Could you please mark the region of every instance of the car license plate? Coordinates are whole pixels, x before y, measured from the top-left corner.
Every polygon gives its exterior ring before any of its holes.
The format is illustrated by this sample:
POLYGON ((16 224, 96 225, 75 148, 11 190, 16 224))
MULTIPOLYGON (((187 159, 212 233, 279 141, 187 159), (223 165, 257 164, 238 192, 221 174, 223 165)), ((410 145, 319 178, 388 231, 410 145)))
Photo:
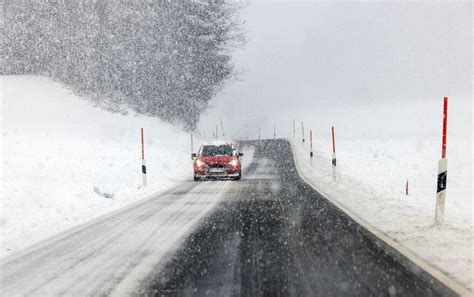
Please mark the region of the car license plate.
POLYGON ((211 168, 210 171, 210 173, 224 173, 225 171, 225 169, 223 168, 211 168))

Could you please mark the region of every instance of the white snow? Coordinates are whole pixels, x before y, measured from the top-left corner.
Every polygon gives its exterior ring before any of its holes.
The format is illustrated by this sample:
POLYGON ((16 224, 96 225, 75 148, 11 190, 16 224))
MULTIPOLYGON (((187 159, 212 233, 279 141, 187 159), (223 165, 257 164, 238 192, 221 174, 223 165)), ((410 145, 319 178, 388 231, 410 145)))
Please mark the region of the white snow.
MULTIPOLYGON (((8 256, 61 231, 122 207, 192 177, 190 136, 178 128, 154 118, 135 114, 131 111, 126 115, 109 113, 74 95, 60 84, 44 77, 32 76, 1 76, 2 109, 1 152, 1 172, 0 257, 8 256), (145 132, 145 157, 147 166, 148 188, 142 190, 140 131, 141 126, 145 132), (98 194, 110 193, 114 198, 107 198, 98 194)), ((195 149, 201 140, 194 136, 195 149)))
POLYGON ((231 181, 223 182, 219 181, 200 183, 189 181, 160 196, 152 197, 125 209, 97 219, 83 226, 69 230, 60 235, 63 240, 45 242, 38 246, 34 246, 34 252, 27 251, 11 261, 2 264, 2 278, 0 284, 4 296, 130 296, 147 287, 148 280, 157 274, 195 227, 199 226, 199 222, 225 195, 230 187, 238 187, 237 183, 231 181))
MULTIPOLYGON (((154 118, 136 115, 132 112, 126 115, 109 113, 76 96, 59 84, 45 78, 32 76, 3 76, 1 80, 1 173, 0 257, 5 257, 62 231, 129 204, 192 177, 189 135, 178 128, 154 118), (141 187, 141 158, 139 131, 142 126, 145 130, 146 154, 149 187, 144 191, 141 187), (113 194, 111 199, 101 196, 97 192, 113 194)), ((473 290, 473 248, 472 99, 452 96, 449 103, 447 155, 448 159, 448 181, 445 225, 433 227, 436 185, 437 163, 441 153, 441 139, 442 97, 431 100, 415 100, 401 104, 388 102, 361 106, 333 106, 304 110, 287 110, 271 114, 276 120, 279 135, 290 135, 292 130, 292 118, 297 118, 296 135, 291 141, 300 167, 304 175, 326 194, 345 206, 362 219, 404 246, 469 289, 473 290), (332 181, 330 128, 333 124, 336 131, 337 161, 337 182, 332 181), (313 129, 314 155, 312 164, 309 159, 309 129, 313 129), (300 124, 301 119, 305 121, 306 142, 302 146, 300 124), (409 179, 409 195, 405 196, 405 181, 409 179)), ((252 150, 244 155, 244 161, 252 159, 252 150)), ((195 137, 195 150, 201 141, 195 137)))
POLYGON ((474 289, 473 258, 473 239, 472 166, 472 107, 471 98, 461 98, 453 97, 449 99, 447 158, 448 162, 448 178, 445 222, 443 226, 433 227, 437 177, 437 162, 441 155, 442 97, 437 100, 420 100, 402 104, 388 103, 351 107, 321 108, 317 110, 280 114, 278 118, 286 118, 288 131, 292 130, 292 116, 297 118, 296 136, 291 140, 297 161, 304 175, 323 192, 346 207, 357 216, 399 243, 470 290, 474 289), (331 125, 335 125, 337 164, 337 180, 333 182, 331 160, 331 125), (309 153, 309 129, 313 129, 313 145, 315 156, 311 164, 309 153), (304 119, 306 139, 304 146, 301 140, 301 123, 300 119, 304 119), (409 182, 409 195, 405 196, 405 187, 407 178, 409 182))

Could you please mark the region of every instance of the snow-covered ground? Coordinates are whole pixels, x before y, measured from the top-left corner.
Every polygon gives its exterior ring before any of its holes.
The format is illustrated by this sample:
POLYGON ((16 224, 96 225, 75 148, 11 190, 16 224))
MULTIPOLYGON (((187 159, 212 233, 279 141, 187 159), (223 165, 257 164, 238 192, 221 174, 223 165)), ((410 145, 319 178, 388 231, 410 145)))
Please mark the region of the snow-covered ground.
MULTIPOLYGON (((1 83, 1 168, 0 257, 8 256, 52 235, 101 215, 123 207, 142 198, 163 190, 192 177, 190 136, 178 128, 154 118, 135 114, 131 111, 126 115, 109 113, 74 95, 61 85, 46 78, 34 76, 2 76, 1 83), (142 126, 145 132, 145 156, 147 164, 148 188, 142 190, 140 132, 142 126), (113 198, 106 198, 104 193, 111 194, 113 198)), ((195 148, 200 140, 195 138, 195 148)))
MULTIPOLYGON (((123 207, 144 197, 191 178, 191 168, 189 134, 159 120, 130 112, 126 115, 109 113, 76 96, 59 84, 46 78, 31 76, 1 77, 1 170, 0 257, 8 256, 52 235, 101 215, 123 207), (145 130, 146 155, 149 187, 145 190, 141 188, 141 171, 139 130, 142 126, 145 130), (106 198, 96 192, 112 194, 114 198, 106 198)), ((473 290, 473 246, 472 105, 471 98, 450 97, 448 124, 448 182, 445 226, 433 228, 437 166, 440 155, 441 114, 442 99, 413 101, 408 104, 386 103, 352 107, 346 106, 303 110, 287 110, 271 114, 276 120, 278 136, 292 135, 292 117, 297 119, 296 135, 292 142, 300 169, 320 189, 365 221, 401 244, 469 289, 473 290), (335 125, 338 163, 336 183, 332 179, 330 125, 335 125), (309 159, 309 129, 313 129, 314 153, 313 163, 309 159), (306 142, 302 146, 300 119, 305 121, 306 142), (405 196, 405 182, 409 180, 409 195, 405 196)), ((248 131, 256 138, 258 130, 254 127, 248 131)), ((250 150, 243 159, 252 159, 250 150)))
MULTIPOLYGON (((472 291, 474 286, 473 260, 473 239, 472 110, 471 98, 452 98, 449 103, 447 156, 448 160, 448 176, 445 225, 433 227, 437 174, 437 162, 441 155, 441 138, 442 98, 435 100, 414 101, 406 104, 388 103, 354 107, 345 107, 299 112, 292 114, 298 119, 305 119, 306 144, 301 142, 301 122, 297 121, 296 135, 291 141, 300 168, 305 176, 323 192, 347 208, 361 219, 387 235, 429 263, 472 291), (336 126, 337 180, 333 182, 331 162, 331 125, 336 126), (313 145, 315 156, 311 162, 309 156, 309 129, 313 129, 313 145), (409 195, 405 196, 405 184, 409 180, 409 195)), ((285 126, 291 131, 291 114, 278 116, 288 119, 285 126)))
POLYGON ((225 195, 226 191, 237 185, 234 181, 196 183, 189 181, 162 195, 143 200, 131 206, 66 231, 58 236, 15 256, 2 264, 2 277, 0 281, 1 296, 133 296, 143 289, 147 289, 148 279, 156 275, 191 232, 198 226, 200 221, 225 195))

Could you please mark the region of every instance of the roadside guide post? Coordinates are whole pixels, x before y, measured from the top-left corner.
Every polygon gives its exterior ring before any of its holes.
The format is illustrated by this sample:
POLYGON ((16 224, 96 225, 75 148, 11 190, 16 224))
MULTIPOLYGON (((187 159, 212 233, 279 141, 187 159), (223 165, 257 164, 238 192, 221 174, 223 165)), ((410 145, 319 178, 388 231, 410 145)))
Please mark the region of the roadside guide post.
POLYGON ((304 124, 302 120, 301 125, 302 137, 302 141, 304 144, 305 140, 304 129, 304 124))
POLYGON ((142 180, 144 189, 146 186, 147 188, 147 183, 146 168, 146 164, 144 156, 144 130, 145 129, 141 128, 141 139, 142 157, 142 180))
POLYGON ((192 154, 194 150, 193 141, 193 135, 194 134, 190 133, 190 140, 191 148, 191 152, 192 154))
POLYGON ((223 138, 225 138, 225 134, 224 129, 223 122, 222 118, 220 118, 221 130, 223 138))
POLYGON ((295 119, 293 119, 293 137, 294 139, 296 134, 295 125, 295 119))
POLYGON ((444 220, 445 204, 446 191, 447 175, 447 163, 446 152, 447 130, 447 117, 448 101, 448 97, 444 97, 443 114, 443 119, 442 142, 442 158, 438 162, 438 167, 437 190, 436 200, 435 217, 435 225, 439 225, 443 224, 444 220))
POLYGON ((336 153, 335 140, 335 136, 334 127, 332 127, 332 152, 333 150, 332 159, 332 169, 333 181, 336 181, 336 153))

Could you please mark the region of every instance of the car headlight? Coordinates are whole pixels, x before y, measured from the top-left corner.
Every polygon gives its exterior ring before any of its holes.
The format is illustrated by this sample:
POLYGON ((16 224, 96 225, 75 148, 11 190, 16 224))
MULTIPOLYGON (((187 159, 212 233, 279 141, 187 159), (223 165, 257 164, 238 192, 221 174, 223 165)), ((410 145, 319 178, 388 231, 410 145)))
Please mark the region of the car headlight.
POLYGON ((196 163, 197 167, 201 168, 202 167, 206 164, 200 160, 196 160, 196 163))
POLYGON ((238 165, 238 161, 236 159, 232 159, 234 160, 231 160, 228 164, 233 167, 236 167, 238 165))

